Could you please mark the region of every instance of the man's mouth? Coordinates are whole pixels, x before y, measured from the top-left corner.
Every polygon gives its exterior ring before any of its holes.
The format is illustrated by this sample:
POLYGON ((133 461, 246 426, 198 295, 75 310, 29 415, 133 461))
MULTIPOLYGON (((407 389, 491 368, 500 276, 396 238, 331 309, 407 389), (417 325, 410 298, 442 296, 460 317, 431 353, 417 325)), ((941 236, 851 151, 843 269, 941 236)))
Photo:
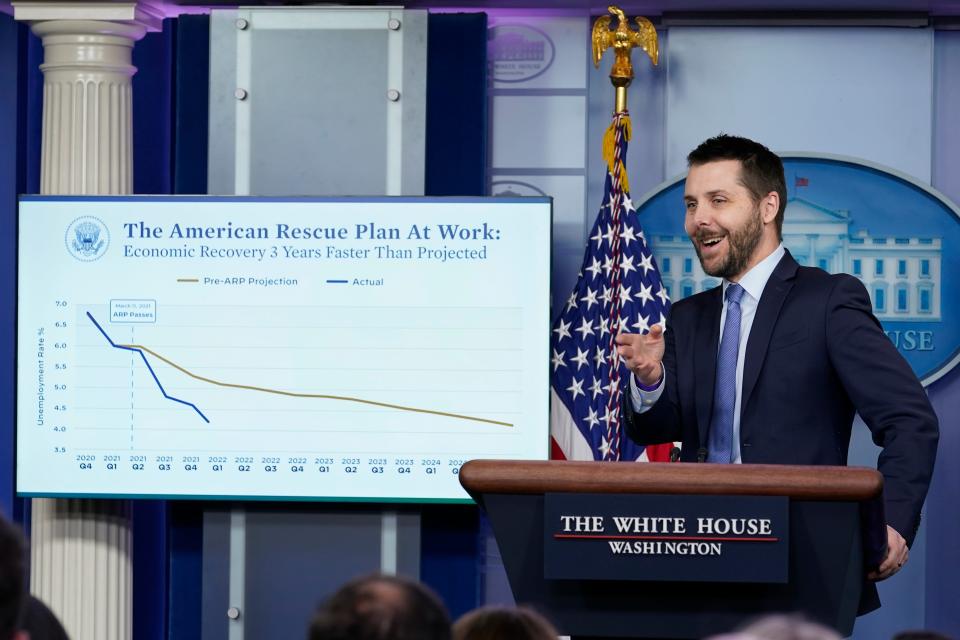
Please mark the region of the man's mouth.
POLYGON ((701 238, 700 241, 701 247, 706 250, 709 250, 713 248, 718 246, 723 240, 725 236, 715 236, 713 237, 705 238, 701 238))

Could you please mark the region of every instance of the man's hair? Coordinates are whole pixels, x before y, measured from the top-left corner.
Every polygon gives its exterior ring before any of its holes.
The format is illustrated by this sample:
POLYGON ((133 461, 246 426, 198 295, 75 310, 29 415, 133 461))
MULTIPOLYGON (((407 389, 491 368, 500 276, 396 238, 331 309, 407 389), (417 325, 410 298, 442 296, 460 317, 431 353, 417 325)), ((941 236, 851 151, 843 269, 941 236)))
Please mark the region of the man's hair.
POLYGON ((0 640, 10 640, 20 628, 20 619, 26 595, 25 562, 25 547, 23 537, 18 528, 0 515, 0 640))
POLYGON ((780 158, 763 145, 743 137, 721 134, 705 141, 687 155, 688 167, 700 166, 711 162, 723 160, 736 160, 740 162, 741 170, 741 183, 751 194, 755 203, 758 203, 771 192, 778 192, 780 202, 775 221, 778 237, 782 240, 782 228, 787 199, 786 186, 783 164, 780 158))
POLYGON ((343 586, 320 606, 310 626, 308 640, 450 640, 451 633, 450 619, 444 606, 438 597, 426 587, 407 579, 396 577, 375 575, 354 580, 343 586))
POLYGON ((453 626, 453 640, 556 640, 558 633, 544 617, 529 608, 521 607, 513 608, 490 606, 471 611, 456 621, 453 626))

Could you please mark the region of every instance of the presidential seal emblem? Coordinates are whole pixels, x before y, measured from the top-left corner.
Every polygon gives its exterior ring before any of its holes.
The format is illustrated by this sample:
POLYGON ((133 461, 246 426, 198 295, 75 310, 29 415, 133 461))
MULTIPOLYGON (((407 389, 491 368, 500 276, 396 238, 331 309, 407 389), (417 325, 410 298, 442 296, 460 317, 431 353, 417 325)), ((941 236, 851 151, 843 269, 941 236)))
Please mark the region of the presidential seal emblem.
POLYGON ((65 244, 69 253, 79 261, 88 262, 96 260, 104 254, 109 245, 110 238, 107 226, 100 219, 90 216, 83 216, 74 220, 67 228, 65 234, 65 244))

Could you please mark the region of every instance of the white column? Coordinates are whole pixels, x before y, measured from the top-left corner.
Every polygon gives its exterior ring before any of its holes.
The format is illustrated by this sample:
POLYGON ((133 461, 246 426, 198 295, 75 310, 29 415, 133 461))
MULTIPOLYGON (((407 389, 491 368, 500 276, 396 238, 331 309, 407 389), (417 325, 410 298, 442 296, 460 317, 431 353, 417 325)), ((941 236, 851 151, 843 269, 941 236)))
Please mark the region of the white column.
POLYGON ((132 79, 135 69, 131 64, 133 42, 143 37, 145 30, 141 25, 96 21, 63 20, 33 23, 33 31, 42 38, 44 46, 44 62, 40 67, 44 74, 41 194, 126 194, 132 192, 132 79))
MULTIPOLYGON (((44 82, 41 167, 41 194, 123 194, 132 193, 132 77, 136 70, 131 63, 132 47, 149 30, 159 30, 161 17, 146 3, 14 2, 15 18, 30 22, 32 29, 42 40, 44 48, 44 82)), ((74 640, 130 640, 132 636, 132 545, 129 501, 33 499, 32 505, 31 556, 31 590, 54 610, 74 640)))
POLYGON ((31 591, 50 606, 63 623, 70 637, 76 640, 128 640, 132 638, 132 548, 129 501, 111 501, 48 499, 34 498, 32 502, 31 555, 31 591))

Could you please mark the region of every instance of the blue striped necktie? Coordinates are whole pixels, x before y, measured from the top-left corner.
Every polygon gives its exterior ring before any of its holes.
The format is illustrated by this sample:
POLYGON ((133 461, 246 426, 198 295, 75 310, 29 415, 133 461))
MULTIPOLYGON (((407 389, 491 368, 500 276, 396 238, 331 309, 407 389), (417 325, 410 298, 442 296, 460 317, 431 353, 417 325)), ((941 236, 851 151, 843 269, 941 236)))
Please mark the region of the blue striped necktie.
POLYGON ((729 463, 733 461, 733 428, 736 399, 736 374, 740 340, 741 310, 740 301, 745 291, 739 284, 733 283, 728 286, 725 295, 727 306, 726 317, 717 360, 713 408, 708 439, 708 462, 729 463))

